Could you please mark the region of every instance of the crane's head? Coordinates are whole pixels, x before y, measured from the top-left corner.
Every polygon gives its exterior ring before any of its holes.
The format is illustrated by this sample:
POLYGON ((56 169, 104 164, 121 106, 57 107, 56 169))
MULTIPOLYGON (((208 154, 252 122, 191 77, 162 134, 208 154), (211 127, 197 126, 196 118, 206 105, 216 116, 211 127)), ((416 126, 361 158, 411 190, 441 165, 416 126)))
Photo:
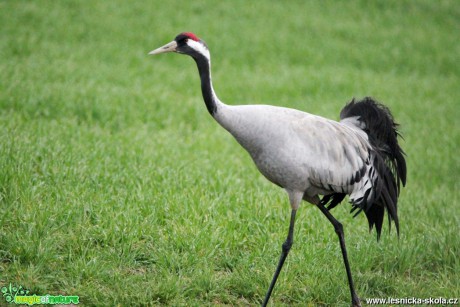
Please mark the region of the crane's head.
POLYGON ((201 56, 207 57, 205 58, 210 59, 210 54, 207 46, 205 42, 197 37, 196 35, 190 32, 183 32, 176 36, 173 41, 161 47, 149 52, 149 55, 154 55, 162 53, 170 52, 174 52, 191 56, 194 58, 201 56))

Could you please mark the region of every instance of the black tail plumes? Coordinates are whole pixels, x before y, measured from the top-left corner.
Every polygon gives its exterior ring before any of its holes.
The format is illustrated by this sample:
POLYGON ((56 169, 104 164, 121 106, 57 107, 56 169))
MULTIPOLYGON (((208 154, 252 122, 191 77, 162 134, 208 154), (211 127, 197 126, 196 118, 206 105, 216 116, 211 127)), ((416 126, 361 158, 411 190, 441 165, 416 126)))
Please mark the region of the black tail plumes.
MULTIPOLYGON (((403 151, 398 143, 398 125, 394 120, 390 110, 385 106, 375 101, 371 97, 367 97, 356 103, 354 99, 344 107, 340 114, 341 120, 348 118, 356 118, 359 127, 367 133, 371 145, 374 151, 371 163, 377 172, 378 176, 377 180, 373 183, 373 188, 375 195, 374 201, 367 203, 365 207, 359 207, 365 212, 371 230, 375 225, 378 239, 380 236, 384 215, 385 208, 388 214, 389 222, 394 221, 399 235, 399 225, 397 211, 397 202, 400 190, 401 183, 405 187, 407 170, 403 151)), ((355 206, 352 211, 358 208, 355 206)))

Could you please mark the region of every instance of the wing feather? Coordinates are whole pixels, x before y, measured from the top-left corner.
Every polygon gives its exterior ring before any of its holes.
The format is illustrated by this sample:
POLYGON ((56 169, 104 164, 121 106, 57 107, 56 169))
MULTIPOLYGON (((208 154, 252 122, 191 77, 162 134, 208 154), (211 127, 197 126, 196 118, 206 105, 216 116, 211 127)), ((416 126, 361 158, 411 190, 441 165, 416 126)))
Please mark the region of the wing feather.
POLYGON ((348 194, 352 192, 357 184, 364 178, 368 166, 366 162, 369 160, 369 144, 367 140, 367 136, 357 129, 322 117, 313 116, 308 118, 308 123, 296 125, 303 128, 297 132, 297 137, 302 141, 305 148, 308 148, 308 172, 310 175, 310 183, 317 188, 331 192, 347 193, 348 194), (304 127, 308 127, 307 133, 304 127))

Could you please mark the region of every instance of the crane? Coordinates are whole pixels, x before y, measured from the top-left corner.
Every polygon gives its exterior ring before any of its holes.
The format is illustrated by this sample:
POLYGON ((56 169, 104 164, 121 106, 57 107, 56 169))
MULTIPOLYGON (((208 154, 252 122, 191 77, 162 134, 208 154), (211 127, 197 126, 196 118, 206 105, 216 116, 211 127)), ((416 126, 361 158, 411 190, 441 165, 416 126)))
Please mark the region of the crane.
POLYGON ((403 150, 398 143, 398 126, 388 108, 368 96, 360 101, 353 100, 342 109, 339 122, 293 109, 267 105, 228 105, 219 100, 213 88, 211 74, 211 56, 206 43, 191 32, 182 32, 173 41, 150 52, 150 55, 173 52, 190 56, 195 60, 200 77, 202 94, 207 110, 214 119, 235 138, 238 143, 249 153, 259 171, 270 181, 284 189, 288 195, 291 208, 290 224, 287 237, 282 246, 281 254, 273 277, 261 306, 266 306, 269 300, 284 263, 293 244, 296 213, 303 200, 317 207, 333 226, 338 237, 348 280, 352 306, 362 306, 356 293, 347 254, 342 224, 331 214, 330 210, 335 207, 348 195, 352 206, 351 212, 356 215, 364 211, 369 224, 369 232, 375 227, 379 239, 386 210, 389 224, 393 221, 399 236, 399 222, 397 212, 397 204, 401 183, 405 187, 407 169, 403 150))

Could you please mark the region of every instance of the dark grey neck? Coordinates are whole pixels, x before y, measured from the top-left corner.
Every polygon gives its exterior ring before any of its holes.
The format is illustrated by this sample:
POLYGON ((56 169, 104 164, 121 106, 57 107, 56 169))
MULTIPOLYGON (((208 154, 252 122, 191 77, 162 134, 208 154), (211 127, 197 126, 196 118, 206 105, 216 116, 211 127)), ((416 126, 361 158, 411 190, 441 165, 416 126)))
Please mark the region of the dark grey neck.
POLYGON ((197 65, 200 76, 201 82, 202 95, 208 111, 213 117, 217 111, 217 104, 216 97, 213 90, 211 78, 210 67, 210 61, 201 55, 193 56, 193 57, 197 65))

